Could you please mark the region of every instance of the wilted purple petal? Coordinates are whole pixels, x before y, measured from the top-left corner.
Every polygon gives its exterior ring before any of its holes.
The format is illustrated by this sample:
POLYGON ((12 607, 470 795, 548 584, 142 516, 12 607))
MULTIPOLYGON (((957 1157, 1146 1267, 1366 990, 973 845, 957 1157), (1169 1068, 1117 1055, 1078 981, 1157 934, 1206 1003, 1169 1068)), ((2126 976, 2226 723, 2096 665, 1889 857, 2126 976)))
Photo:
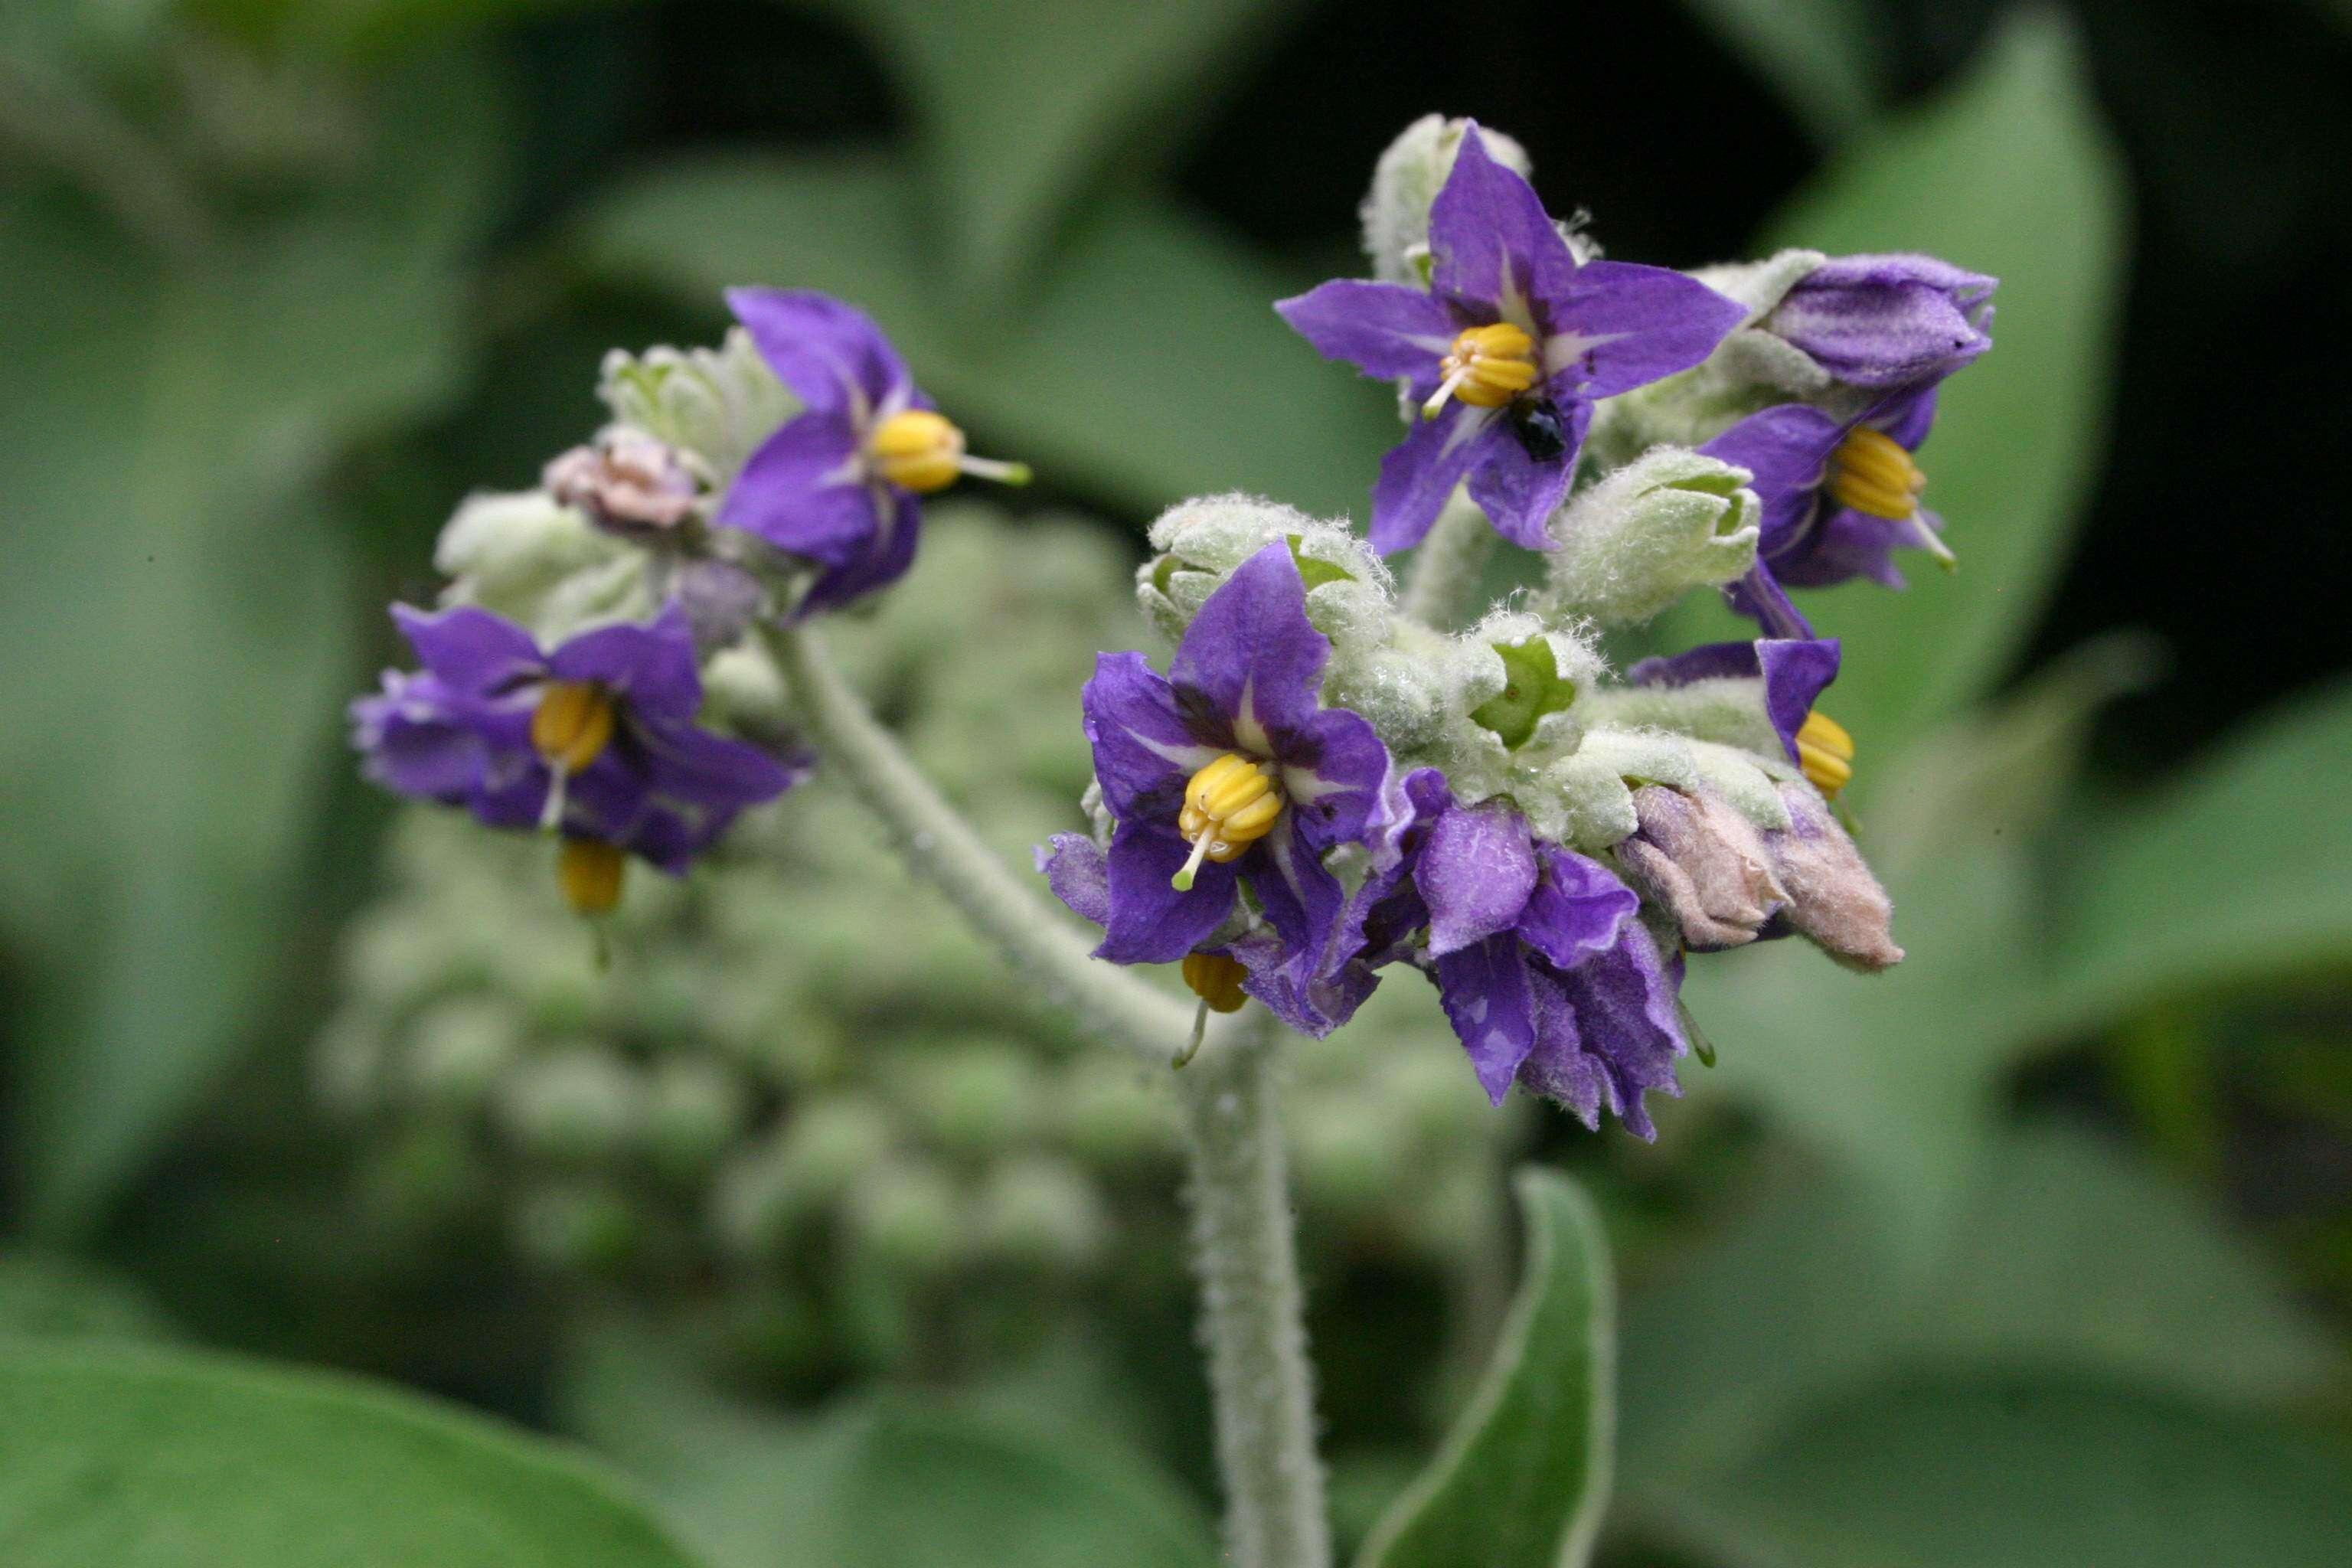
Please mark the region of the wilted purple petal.
POLYGON ((1603 865, 1559 846, 1546 843, 1538 847, 1540 874, 1516 926, 1519 938, 1555 966, 1569 970, 1612 946, 1639 909, 1639 897, 1603 865))
POLYGON ((1538 869, 1532 838, 1524 816, 1507 802, 1493 801, 1446 811, 1432 827, 1413 878, 1430 910, 1430 952, 1441 958, 1511 927, 1518 921, 1537 883, 1538 869))
POLYGON ((1090 837, 1075 832, 1054 835, 1047 845, 1037 847, 1034 858, 1036 868, 1045 878, 1052 891, 1075 913, 1098 926, 1108 926, 1110 905, 1108 858, 1090 837))
POLYGON ((1536 1043, 1535 1006, 1524 949, 1514 934, 1504 932, 1436 959, 1435 974, 1443 1006, 1491 1100, 1498 1106, 1536 1043))

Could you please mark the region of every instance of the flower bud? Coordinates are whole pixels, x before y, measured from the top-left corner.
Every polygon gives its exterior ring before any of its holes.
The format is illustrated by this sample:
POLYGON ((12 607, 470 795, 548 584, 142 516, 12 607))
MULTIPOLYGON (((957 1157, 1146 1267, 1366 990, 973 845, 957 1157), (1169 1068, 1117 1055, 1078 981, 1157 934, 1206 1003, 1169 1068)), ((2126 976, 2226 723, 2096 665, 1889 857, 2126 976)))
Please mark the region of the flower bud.
POLYGON ((1629 884, 1677 921, 1685 946, 1696 951, 1714 951, 1755 942, 1770 917, 1787 901, 1787 895, 1774 878, 1769 855, 1759 833, 1742 816, 1708 792, 1692 795, 1654 784, 1633 792, 1640 830, 1615 847, 1629 884))
POLYGON ((1989 349, 1995 279, 1921 254, 1858 255, 1825 260, 1795 281, 1756 326, 1801 353, 1839 383, 1876 391, 1939 380, 1989 349))
MULTIPOLYGON (((1425 286, 1430 210, 1451 173, 1469 121, 1430 113, 1410 124, 1378 159, 1371 185, 1361 205, 1362 244, 1376 279, 1425 286)), ((1509 136, 1481 125, 1480 133, 1489 156, 1526 178, 1532 166, 1523 147, 1509 136)))
POLYGON ((1869 972, 1888 968, 1905 956, 1891 936, 1891 901, 1851 839, 1812 788, 1790 783, 1780 790, 1791 817, 1790 830, 1767 838, 1774 873, 1788 898, 1786 922, 1843 964, 1869 972))
POLYGON ((684 351, 660 346, 635 356, 618 350, 605 356, 598 393, 617 421, 698 458, 715 489, 723 490, 753 450, 796 412, 800 405, 757 352, 747 332, 732 328, 720 348, 684 351))
POLYGON ((1738 579, 1753 565, 1760 535, 1761 506, 1745 470, 1692 451, 1666 447, 1650 451, 1584 491, 1554 518, 1550 528, 1559 546, 1549 555, 1549 585, 1542 605, 1553 616, 1584 616, 1607 626, 1648 620, 1695 589, 1720 587, 1738 579))
POLYGON ((607 531, 638 539, 673 534, 694 515, 701 490, 692 468, 677 448, 629 426, 613 426, 601 434, 593 444, 573 447, 547 463, 542 474, 543 488, 559 504, 573 507, 607 531))

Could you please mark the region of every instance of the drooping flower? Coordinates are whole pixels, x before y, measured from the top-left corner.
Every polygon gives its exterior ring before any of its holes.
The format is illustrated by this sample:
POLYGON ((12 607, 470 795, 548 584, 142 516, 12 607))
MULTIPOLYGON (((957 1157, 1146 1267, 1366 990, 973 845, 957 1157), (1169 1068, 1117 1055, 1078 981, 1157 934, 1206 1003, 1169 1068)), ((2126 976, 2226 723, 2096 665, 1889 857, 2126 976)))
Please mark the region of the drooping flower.
POLYGON ((1829 258, 1795 282, 1757 325, 1804 353, 1839 381, 1874 392, 1930 385, 1989 350, 1996 279, 1923 254, 1874 254, 1829 258))
POLYGON ((1490 156, 1479 131, 1470 128, 1430 215, 1431 288, 1354 279, 1333 280, 1276 307, 1325 357, 1355 363, 1369 376, 1402 381, 1424 416, 1384 461, 1375 491, 1370 542, 1384 553, 1418 544, 1460 480, 1506 538, 1529 548, 1549 548, 1545 524, 1567 494, 1595 400, 1627 391, 1699 363, 1743 318, 1742 307, 1673 269, 1601 260, 1581 263, 1526 180, 1490 156))
POLYGON ((354 737, 371 779, 398 793, 464 806, 492 827, 545 828, 565 836, 562 881, 578 904, 617 897, 621 849, 678 874, 743 808, 773 798, 808 774, 805 758, 778 756, 698 727, 702 691, 688 616, 674 602, 650 625, 612 625, 581 634, 546 653, 522 627, 470 605, 428 614, 396 605, 392 613, 425 667, 417 672, 386 672, 382 691, 352 704, 354 737))
POLYGON ((1812 627, 1787 595, 1789 587, 1827 586, 1864 575, 1895 589, 1906 584, 1892 558, 1896 548, 1924 549, 1948 566, 1955 558, 1939 536, 1943 521, 1919 504, 1927 479, 1912 458, 1933 425, 1937 394, 1932 384, 1889 394, 1853 419, 1842 421, 1806 405, 1782 405, 1749 416, 1699 448, 1702 453, 1748 469, 1765 510, 1755 566, 1727 593, 1732 605, 1780 638, 1811 638, 1812 627))
POLYGON ((915 384, 904 361, 873 321, 858 310, 821 293, 740 288, 728 293, 729 303, 772 368, 800 399, 804 408, 752 453, 722 502, 717 519, 817 565, 818 574, 793 613, 802 616, 841 605, 894 582, 910 566, 920 531, 920 497, 942 489, 964 473, 1019 485, 1030 477, 1025 466, 969 457, 964 436, 915 384))
POLYGON ((1097 955, 1121 963, 1179 962, 1201 951, 1224 953, 1249 970, 1248 990, 1319 1033, 1337 1022, 1319 1014, 1320 985, 1345 894, 1322 857, 1340 843, 1370 841, 1382 826, 1389 754, 1370 724, 1355 712, 1324 707, 1319 694, 1331 645, 1307 619, 1304 581, 1286 542, 1276 541, 1247 560, 1208 598, 1182 637, 1166 679, 1136 653, 1102 655, 1082 700, 1103 799, 1116 825, 1097 887, 1089 841, 1066 835, 1045 858, 1050 879, 1070 907, 1107 928, 1097 955), (1265 941, 1236 940, 1228 921, 1255 913, 1242 931, 1263 931, 1265 941), (1246 884, 1255 910, 1237 899, 1246 884))
POLYGON ((1515 1082, 1561 1104, 1592 1128, 1607 1110, 1642 1138, 1655 1136, 1642 1097, 1650 1089, 1678 1095, 1673 1060, 1688 1050, 1678 1015, 1681 956, 1662 947, 1639 917, 1640 898, 1605 866, 1562 846, 1538 840, 1518 810, 1505 799, 1459 805, 1436 771, 1424 768, 1404 783, 1414 814, 1400 863, 1365 883, 1352 924, 1364 966, 1410 958, 1429 972, 1481 1084, 1498 1105, 1515 1082))

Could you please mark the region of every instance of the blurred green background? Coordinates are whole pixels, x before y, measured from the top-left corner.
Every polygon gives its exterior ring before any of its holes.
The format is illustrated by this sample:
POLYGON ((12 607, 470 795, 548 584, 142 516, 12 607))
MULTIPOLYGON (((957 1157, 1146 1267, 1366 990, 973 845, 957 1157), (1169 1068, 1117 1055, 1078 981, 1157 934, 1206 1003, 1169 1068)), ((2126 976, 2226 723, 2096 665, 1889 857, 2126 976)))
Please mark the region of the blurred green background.
MULTIPOLYGON (((1555 210, 1587 206, 1612 255, 1687 266, 1774 247, 1925 248, 2002 277, 1994 353, 1952 383, 1926 465, 1964 568, 1899 595, 1841 589, 1816 603, 1848 658, 1832 705, 1864 750, 1854 800, 1914 958, 1885 981, 1857 981, 1793 944, 1698 965, 1688 1000, 1720 1049, 1647 1147, 1522 1105, 1487 1111, 1425 986, 1395 977, 1360 1026, 1299 1053, 1291 1106, 1312 1314, 1342 1539, 1358 1539, 1443 1433, 1492 1342, 1518 1264, 1507 1172, 1530 1159, 1574 1172, 1601 1200, 1624 1291, 1620 1484, 1601 1560, 1629 1565, 2339 1564, 2352 1559, 2352 690, 2339 632, 2347 506, 2324 481, 2347 419, 2352 8, 2332 0, 2231 5, 1708 0, 1648 6, 1251 0, 14 0, 0 23, 0 1345, 172 1340, 395 1378, 599 1447, 715 1564, 1208 1562, 1211 1470, 1162 1086, 1080 1048, 889 862, 850 804, 816 786, 764 816, 729 859, 681 889, 638 878, 604 977, 521 847, 376 798, 342 750, 341 705, 394 656, 382 605, 430 597, 433 533, 469 490, 520 487, 602 417, 590 394, 607 347, 715 341, 726 284, 828 288, 873 310, 982 450, 1030 458, 1045 479, 1008 510, 945 508, 917 576, 842 642, 868 693, 1008 853, 1069 822, 1086 767, 1075 690, 1094 649, 1146 645, 1125 589, 1145 521, 1186 493, 1240 488, 1360 518, 1391 410, 1283 330, 1269 301, 1355 264, 1352 215, 1375 153, 1421 112, 1472 113, 1521 138, 1555 210)), ((0 1521, 30 1415, 0 1401, 0 1521)))

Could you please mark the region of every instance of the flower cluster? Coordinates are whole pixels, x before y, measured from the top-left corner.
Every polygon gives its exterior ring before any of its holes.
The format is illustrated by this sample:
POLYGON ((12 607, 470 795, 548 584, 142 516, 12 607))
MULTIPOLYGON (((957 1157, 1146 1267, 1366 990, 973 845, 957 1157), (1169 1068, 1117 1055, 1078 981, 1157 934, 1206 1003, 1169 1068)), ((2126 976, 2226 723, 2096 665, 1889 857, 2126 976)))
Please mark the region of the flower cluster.
POLYGON ((393 616, 423 668, 385 673, 381 691, 352 704, 353 738, 372 780, 402 795, 462 806, 490 827, 541 830, 559 838, 559 886, 583 914, 604 915, 618 901, 629 856, 681 875, 745 808, 777 797, 809 774, 812 762, 791 736, 773 675, 751 634, 761 620, 793 620, 853 603, 903 576, 917 547, 921 498, 971 472, 1018 483, 1026 470, 968 457, 961 434, 918 388, 891 343, 860 311, 821 295, 745 289, 730 296, 742 326, 720 351, 611 357, 602 390, 614 419, 593 441, 551 460, 537 491, 471 499, 445 531, 437 560, 451 579, 437 614, 397 605, 393 616))
POLYGON ((1383 158, 1365 215, 1375 279, 1332 281, 1276 308, 1319 352, 1397 384, 1408 431, 1372 486, 1369 550, 1338 525, 1239 496, 1185 503, 1157 523, 1138 594, 1179 644, 1165 679, 1133 655, 1105 656, 1085 698, 1100 796, 1096 833, 1060 835, 1038 858, 1055 891, 1107 931, 1097 955, 1119 963, 1179 962, 1205 1010, 1256 999, 1314 1036, 1342 1025, 1393 964, 1428 976, 1482 1086, 1498 1104, 1517 1083, 1597 1125, 1604 1110, 1651 1137, 1646 1093, 1679 1093, 1675 1064, 1690 1047, 1677 994, 1686 958, 1794 933, 1863 971, 1897 963, 1889 902, 1830 805, 1853 774, 1853 740, 1816 706, 1843 655, 1797 612, 1787 592, 1864 575, 1895 584, 1895 549, 1943 550, 1911 456, 1927 433, 1939 379, 1985 349, 1990 280, 1922 257, 1790 258, 1699 275, 1601 259, 1589 236, 1546 215, 1515 146, 1465 122, 1422 121, 1383 158), (1404 614, 1379 552, 1449 549, 1487 524, 1507 542, 1549 553, 1551 582, 1523 607, 1499 606, 1465 631, 1404 614), (1646 619, 1695 589, 1720 589, 1768 635, 1642 660, 1612 678, 1596 628, 1646 619))

